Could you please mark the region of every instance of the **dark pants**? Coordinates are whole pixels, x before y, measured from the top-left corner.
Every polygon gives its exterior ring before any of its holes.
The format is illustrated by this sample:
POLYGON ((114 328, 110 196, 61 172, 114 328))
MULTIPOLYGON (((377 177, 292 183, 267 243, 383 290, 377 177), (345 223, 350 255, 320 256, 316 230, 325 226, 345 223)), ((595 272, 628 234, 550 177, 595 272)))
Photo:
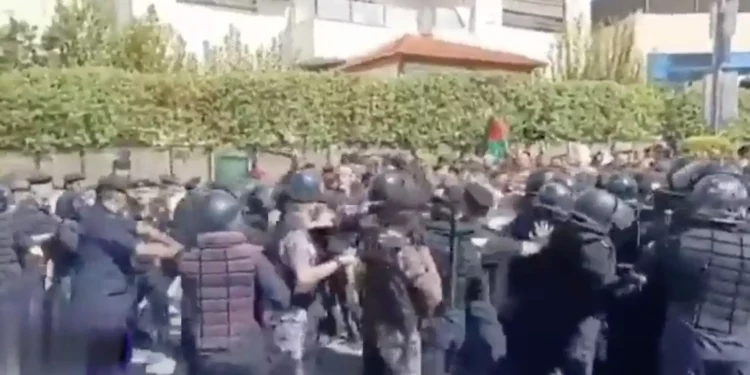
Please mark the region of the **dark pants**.
POLYGON ((82 337, 83 357, 79 359, 86 364, 86 375, 116 375, 125 373, 130 361, 130 356, 132 349, 132 341, 128 321, 131 315, 134 298, 134 293, 127 292, 119 293, 105 293, 101 291, 87 289, 77 290, 72 299, 71 314, 74 321, 73 337, 82 337))
POLYGON ((363 375, 389 375, 389 370, 380 354, 380 352, 376 344, 367 338, 363 341, 363 350, 362 354, 363 366, 363 375))
POLYGON ((134 313, 135 320, 133 330, 137 333, 135 339, 138 345, 158 349, 164 347, 169 337, 169 302, 167 293, 171 280, 164 275, 159 269, 154 268, 148 272, 138 276, 137 287, 136 305, 133 309, 137 309, 137 304, 145 299, 148 303, 147 314, 134 313))

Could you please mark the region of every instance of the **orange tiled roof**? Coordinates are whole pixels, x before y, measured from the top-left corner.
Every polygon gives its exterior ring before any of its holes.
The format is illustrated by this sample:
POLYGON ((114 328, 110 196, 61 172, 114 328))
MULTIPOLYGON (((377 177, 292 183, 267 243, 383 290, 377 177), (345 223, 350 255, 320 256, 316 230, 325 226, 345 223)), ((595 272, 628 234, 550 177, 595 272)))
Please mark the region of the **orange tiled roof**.
POLYGON ((440 60, 476 62, 501 65, 513 65, 531 67, 539 67, 547 64, 518 54, 488 49, 475 46, 442 40, 429 36, 407 34, 395 40, 379 47, 366 55, 352 59, 338 69, 348 70, 380 60, 398 56, 403 57, 413 57, 440 60))

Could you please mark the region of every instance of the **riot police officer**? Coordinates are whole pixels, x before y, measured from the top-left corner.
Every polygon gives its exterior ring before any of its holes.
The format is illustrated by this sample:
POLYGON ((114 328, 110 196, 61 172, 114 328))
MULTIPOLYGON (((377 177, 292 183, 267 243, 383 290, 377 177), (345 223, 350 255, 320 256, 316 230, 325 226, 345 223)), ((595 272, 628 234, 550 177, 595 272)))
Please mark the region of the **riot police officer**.
POLYGON ((382 374, 417 375, 421 373, 421 340, 419 322, 432 317, 443 296, 440 274, 428 247, 423 244, 424 227, 421 223, 421 212, 430 198, 430 194, 425 194, 424 187, 408 172, 394 169, 374 178, 370 199, 378 200, 372 214, 363 225, 363 243, 362 258, 366 267, 363 282, 362 318, 364 346, 363 351, 365 374, 382 374))
POLYGON ((504 369, 513 374, 547 374, 556 369, 567 374, 591 374, 601 326, 598 307, 601 293, 616 282, 614 246, 608 236, 613 226, 626 227, 635 219, 632 208, 608 192, 598 189, 591 189, 584 192, 576 199, 568 219, 554 230, 547 244, 539 254, 513 266, 510 277, 517 288, 514 305, 507 314, 508 354, 503 364, 504 369))
POLYGON ((670 236, 656 244, 650 269, 652 275, 661 277, 667 300, 666 322, 663 330, 660 353, 661 375, 699 373, 709 375, 750 373, 750 363, 747 356, 750 345, 749 327, 750 321, 750 297, 742 291, 750 287, 746 273, 748 262, 745 256, 750 238, 747 228, 748 189, 739 176, 724 173, 705 176, 696 183, 694 189, 687 197, 687 219, 672 226, 670 236))
POLYGON ((228 373, 241 375, 262 375, 268 373, 267 350, 271 343, 264 341, 255 308, 264 305, 261 300, 268 303, 277 311, 289 308, 290 291, 263 253, 263 244, 248 234, 249 229, 243 218, 244 207, 236 198, 221 190, 210 191, 200 202, 196 212, 200 219, 197 249, 182 255, 179 266, 182 277, 183 297, 188 302, 183 306, 197 306, 183 312, 183 326, 182 346, 188 358, 189 368, 188 374, 213 375, 228 373), (214 297, 204 291, 215 289, 230 290, 228 295, 214 297))
POLYGON ((540 189, 548 183, 554 181, 561 185, 569 189, 575 183, 570 179, 556 171, 545 169, 533 171, 526 181, 525 192, 521 200, 517 209, 518 215, 509 226, 511 236, 519 240, 528 240, 538 237, 542 233, 536 233, 537 229, 550 229, 548 228, 540 228, 540 226, 547 226, 550 224, 545 217, 539 217, 540 210, 533 208, 535 200, 539 193, 540 189))

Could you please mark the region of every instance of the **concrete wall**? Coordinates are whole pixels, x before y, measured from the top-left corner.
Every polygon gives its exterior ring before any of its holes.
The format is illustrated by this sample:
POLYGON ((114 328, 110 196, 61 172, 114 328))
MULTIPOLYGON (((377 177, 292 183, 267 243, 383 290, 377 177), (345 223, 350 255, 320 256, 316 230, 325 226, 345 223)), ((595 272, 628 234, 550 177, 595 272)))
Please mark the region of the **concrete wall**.
MULTIPOLYGON (((214 162, 220 154, 238 152, 231 150, 222 150, 211 153, 198 149, 177 148, 170 150, 131 148, 132 173, 137 178, 145 177, 155 178, 163 174, 173 174, 184 180, 194 177, 200 177, 206 182, 213 173, 214 162)), ((40 170, 53 176, 56 183, 60 184, 65 173, 84 172, 88 178, 86 182, 94 184, 99 177, 111 172, 111 164, 120 148, 107 150, 93 150, 82 153, 57 153, 41 157, 40 170)), ((0 175, 11 173, 23 174, 36 170, 34 157, 14 152, 0 152, 0 175)), ((274 182, 288 170, 291 159, 281 154, 263 153, 258 156, 261 167, 267 172, 267 182, 274 182)), ((326 163, 326 152, 309 152, 303 156, 304 162, 311 162, 320 166, 326 163)), ((545 155, 551 157, 565 154, 568 146, 564 144, 549 146, 545 155)), ((648 144, 621 143, 616 146, 618 150, 637 148, 642 149, 648 144)), ((591 145, 592 152, 608 149, 609 146, 602 144, 591 145)), ((368 154, 380 154, 394 151, 386 149, 374 149, 366 152, 368 154)), ((338 160, 341 151, 330 152, 334 161, 338 160)), ((531 148, 532 153, 538 152, 539 148, 535 146, 531 148)), ((424 155, 425 160, 432 160, 434 156, 424 155)))
MULTIPOLYGON (((643 53, 706 53, 712 51, 713 43, 710 38, 709 28, 710 22, 708 13, 686 14, 678 14, 668 15, 639 13, 634 15, 635 21, 636 44, 643 53)), ((739 13, 737 21, 737 29, 732 41, 732 50, 737 51, 750 51, 750 13, 739 13)))

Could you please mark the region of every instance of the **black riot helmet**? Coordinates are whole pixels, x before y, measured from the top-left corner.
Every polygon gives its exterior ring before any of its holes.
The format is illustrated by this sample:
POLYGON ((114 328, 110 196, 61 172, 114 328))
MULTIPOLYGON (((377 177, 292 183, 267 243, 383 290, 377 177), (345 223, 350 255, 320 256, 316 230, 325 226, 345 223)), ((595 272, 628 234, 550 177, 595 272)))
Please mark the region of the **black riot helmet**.
POLYGON ((177 204, 174 210, 172 223, 173 233, 173 237, 185 247, 191 247, 195 246, 199 221, 199 212, 201 201, 211 190, 199 187, 186 194, 177 204))
POLYGON ((562 183, 553 181, 546 184, 541 187, 533 201, 534 206, 558 210, 569 210, 572 208, 573 198, 573 189, 562 183))
POLYGON ((372 182, 369 197, 372 202, 379 203, 375 206, 386 207, 390 210, 417 210, 426 208, 429 202, 432 197, 422 189, 408 172, 395 170, 389 170, 375 176, 372 182))
POLYGON ((634 204, 638 202, 639 198, 638 184, 635 178, 629 174, 625 173, 615 173, 607 177, 604 183, 604 189, 617 197, 630 204, 634 204))
POLYGON ((244 232, 246 228, 243 218, 246 209, 241 202, 230 193, 224 190, 217 189, 208 193, 201 199, 197 208, 198 219, 197 232, 202 233, 225 231, 235 231, 244 232))
POLYGON ((546 184, 541 187, 532 202, 532 206, 538 210, 542 210, 552 215, 552 217, 560 220, 566 217, 572 208, 574 201, 574 194, 572 189, 563 183, 554 181, 546 184))
POLYGON ((729 174, 714 174, 703 177, 695 186, 693 190, 688 196, 688 201, 692 218, 717 223, 737 223, 745 220, 750 202, 750 193, 746 184, 740 177, 729 174))
POLYGON ((299 203, 307 203, 320 202, 322 199, 322 179, 319 174, 312 170, 303 170, 292 175, 289 180, 287 185, 286 194, 285 194, 289 201, 299 203))
POLYGON ((584 229, 595 232, 602 235, 607 235, 612 228, 623 229, 628 228, 635 220, 636 215, 634 209, 616 196, 602 189, 593 188, 585 191, 578 196, 575 201, 570 215, 570 219, 573 224, 584 229))
POLYGON ((384 201, 388 200, 390 192, 401 189, 404 187, 413 183, 412 178, 408 173, 398 170, 387 170, 373 177, 370 185, 369 198, 372 201, 384 201))
POLYGON ((535 196, 543 186, 547 183, 560 177, 560 174, 553 170, 549 169, 538 169, 530 174, 526 180, 525 191, 525 196, 535 196))

